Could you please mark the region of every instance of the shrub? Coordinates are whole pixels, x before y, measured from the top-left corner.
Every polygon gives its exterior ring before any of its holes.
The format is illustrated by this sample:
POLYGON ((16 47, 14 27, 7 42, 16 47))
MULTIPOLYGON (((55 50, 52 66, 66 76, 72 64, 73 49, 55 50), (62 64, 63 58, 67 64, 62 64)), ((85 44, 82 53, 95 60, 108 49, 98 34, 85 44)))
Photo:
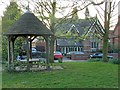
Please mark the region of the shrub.
POLYGON ((62 63, 62 59, 59 58, 58 61, 60 63, 62 63))
POLYGON ((8 54, 7 47, 7 39, 8 38, 4 37, 2 39, 2 62, 3 62, 8 60, 8 55, 7 52, 8 54))
POLYGON ((41 55, 42 58, 46 58, 46 53, 44 52, 42 52, 41 55))
POLYGON ((120 59, 113 59, 110 61, 114 64, 120 64, 120 59))
POLYGON ((90 61, 93 62, 101 61, 103 59, 101 58, 91 58, 90 61))

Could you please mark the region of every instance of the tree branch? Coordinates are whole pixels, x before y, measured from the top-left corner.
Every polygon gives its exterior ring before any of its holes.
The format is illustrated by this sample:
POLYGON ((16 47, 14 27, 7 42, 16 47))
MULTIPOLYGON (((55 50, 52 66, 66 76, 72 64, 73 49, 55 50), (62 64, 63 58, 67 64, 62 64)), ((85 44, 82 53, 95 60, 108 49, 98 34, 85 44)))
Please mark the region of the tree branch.
POLYGON ((100 5, 104 3, 104 1, 100 2, 101 3, 96 3, 92 1, 91 0, 91 4, 96 5, 100 5))

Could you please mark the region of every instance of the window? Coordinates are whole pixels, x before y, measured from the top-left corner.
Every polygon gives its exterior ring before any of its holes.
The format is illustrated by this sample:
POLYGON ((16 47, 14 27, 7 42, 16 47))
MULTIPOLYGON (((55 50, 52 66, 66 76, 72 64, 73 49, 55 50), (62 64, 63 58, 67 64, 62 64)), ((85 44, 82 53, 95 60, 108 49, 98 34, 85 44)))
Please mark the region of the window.
POLYGON ((98 48, 98 42, 92 42, 92 48, 98 48))

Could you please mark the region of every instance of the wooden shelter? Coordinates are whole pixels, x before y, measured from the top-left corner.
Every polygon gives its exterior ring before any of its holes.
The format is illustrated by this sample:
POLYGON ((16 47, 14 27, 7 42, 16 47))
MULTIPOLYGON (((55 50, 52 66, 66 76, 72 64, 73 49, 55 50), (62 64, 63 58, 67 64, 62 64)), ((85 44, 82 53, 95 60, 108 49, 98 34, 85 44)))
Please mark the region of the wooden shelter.
POLYGON ((27 45, 27 70, 31 69, 29 67, 29 60, 31 57, 31 53, 32 41, 38 36, 43 36, 46 41, 46 49, 47 47, 46 51, 47 55, 46 59, 48 67, 49 69, 49 49, 50 51, 49 44, 49 38, 54 34, 51 32, 52 31, 48 29, 34 14, 28 11, 29 12, 24 13, 20 18, 20 19, 17 20, 14 25, 10 27, 10 28, 7 32, 3 33, 8 37, 8 68, 11 69, 11 65, 13 69, 14 65, 14 60, 15 62, 14 57, 15 59, 14 54, 14 44, 15 40, 17 37, 21 37, 25 38, 27 45))

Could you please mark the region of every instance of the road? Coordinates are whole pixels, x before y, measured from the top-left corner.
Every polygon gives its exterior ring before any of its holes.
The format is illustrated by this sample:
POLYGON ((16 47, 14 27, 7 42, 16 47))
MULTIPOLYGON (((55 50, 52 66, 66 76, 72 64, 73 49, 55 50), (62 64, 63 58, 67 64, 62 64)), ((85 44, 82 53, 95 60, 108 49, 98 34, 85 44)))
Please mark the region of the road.
MULTIPOLYGON (((87 62, 89 60, 72 60, 65 57, 63 57, 63 62, 87 62)), ((55 60, 55 62, 58 62, 58 60, 55 60)))

